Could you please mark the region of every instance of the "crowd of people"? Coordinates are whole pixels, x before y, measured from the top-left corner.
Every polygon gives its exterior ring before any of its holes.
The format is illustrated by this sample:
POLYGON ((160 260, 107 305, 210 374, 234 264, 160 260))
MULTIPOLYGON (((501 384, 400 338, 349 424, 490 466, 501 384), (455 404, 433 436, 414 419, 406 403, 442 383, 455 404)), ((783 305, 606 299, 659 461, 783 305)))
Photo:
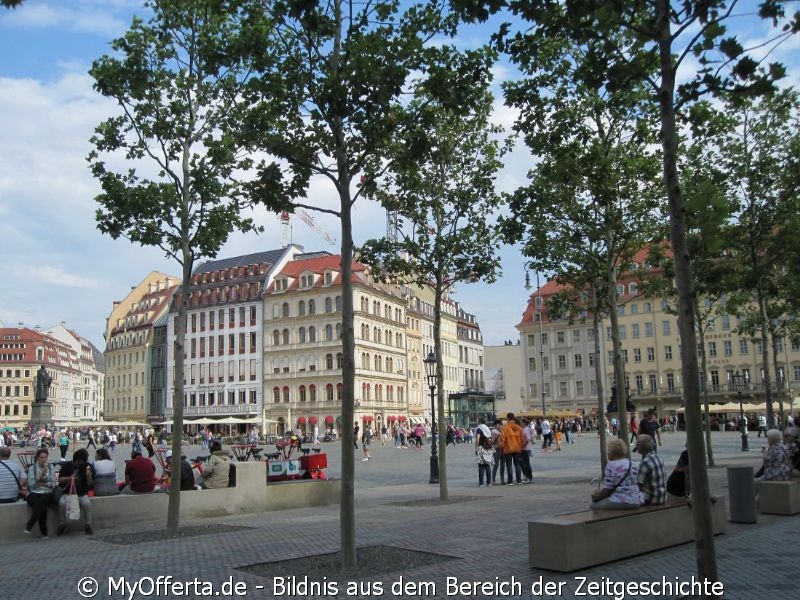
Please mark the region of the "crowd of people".
MULTIPOLYGON (((4 442, 0 447, 0 504, 25 501, 32 510, 24 528, 25 533, 30 534, 38 523, 41 538, 48 539, 47 510, 54 507, 58 514, 58 537, 69 533, 71 523, 82 522, 85 533, 92 536, 93 529, 91 497, 124 494, 148 494, 168 490, 171 467, 171 450, 164 450, 164 468, 158 476, 153 441, 159 439, 161 435, 145 430, 119 436, 130 445, 130 459, 125 461, 124 473, 119 473, 112 455, 118 450, 117 431, 95 437, 90 429, 86 436, 87 445, 74 450, 71 460, 67 460, 63 446, 69 446, 70 439, 67 430, 53 432, 37 432, 29 437, 40 442, 31 465, 25 471, 17 461, 11 460, 11 445, 4 442), (57 446, 61 459, 50 461, 50 453, 57 446), (93 461, 88 450, 93 446, 94 452, 93 461), (72 514, 73 504, 80 515, 72 514), (69 441, 62 444, 62 438, 69 441)), ((205 443, 210 455, 204 460, 197 459, 192 465, 183 454, 180 463, 180 490, 185 491, 202 488, 209 489, 228 487, 231 461, 229 453, 224 450, 220 441, 209 435, 205 443)), ((162 441, 166 448, 166 435, 162 441)))

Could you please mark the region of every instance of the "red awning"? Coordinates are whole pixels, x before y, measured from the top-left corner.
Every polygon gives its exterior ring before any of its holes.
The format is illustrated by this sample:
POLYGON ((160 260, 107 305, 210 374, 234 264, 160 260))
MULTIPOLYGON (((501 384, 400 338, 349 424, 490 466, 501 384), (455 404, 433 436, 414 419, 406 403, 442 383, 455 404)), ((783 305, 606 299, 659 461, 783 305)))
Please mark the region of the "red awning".
POLYGON ((400 415, 398 418, 399 421, 407 421, 407 417, 403 415, 400 415))
POLYGON ((302 416, 299 416, 297 419, 297 424, 302 425, 306 424, 306 417, 302 416))
POLYGON ((370 415, 365 415, 363 418, 364 421, 372 421, 373 419, 374 418, 370 415))
POLYGON ((334 417, 330 415, 329 415, 325 417, 325 423, 328 424, 333 424, 334 422, 334 417))
POLYGON ((310 416, 308 420, 309 424, 313 425, 317 424, 318 420, 316 416, 310 416))
POLYGON ((397 417, 393 415, 391 415, 387 417, 387 421, 390 422, 396 421, 397 419, 397 417))

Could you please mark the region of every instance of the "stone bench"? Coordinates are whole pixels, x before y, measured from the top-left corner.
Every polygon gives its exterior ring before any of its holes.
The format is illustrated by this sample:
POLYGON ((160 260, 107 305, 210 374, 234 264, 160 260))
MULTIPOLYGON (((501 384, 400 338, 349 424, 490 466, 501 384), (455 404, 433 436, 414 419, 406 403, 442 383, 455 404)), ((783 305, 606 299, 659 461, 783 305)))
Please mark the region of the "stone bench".
MULTIPOLYGON (((569 572, 689 542, 694 540, 694 528, 692 516, 692 506, 684 500, 674 500, 665 505, 644 507, 628 510, 598 510, 564 514, 534 521, 528 523, 529 563, 532 567, 561 572, 569 572)), ((711 507, 714 534, 726 532, 727 522, 724 500, 718 497, 711 507)))
MULTIPOLYGON (((340 495, 340 480, 301 480, 276 484, 266 482, 266 462, 231 463, 236 472, 236 487, 181 492, 180 517, 181 524, 186 525, 197 519, 316 506, 325 506, 338 503, 340 495)), ((165 523, 169 498, 165 492, 151 494, 106 496, 91 498, 94 532, 121 526, 150 526, 165 523)), ((26 503, 0 504, 0 540, 29 539, 22 531, 31 513, 26 503)), ((58 527, 57 510, 48 510, 48 534, 55 537, 58 527)), ((83 523, 76 521, 71 527, 71 531, 83 531, 83 523)), ((33 527, 33 537, 39 537, 38 524, 33 527)))
POLYGON ((794 515, 800 513, 800 481, 796 480, 786 481, 758 481, 758 508, 760 512, 766 514, 789 515, 794 515))

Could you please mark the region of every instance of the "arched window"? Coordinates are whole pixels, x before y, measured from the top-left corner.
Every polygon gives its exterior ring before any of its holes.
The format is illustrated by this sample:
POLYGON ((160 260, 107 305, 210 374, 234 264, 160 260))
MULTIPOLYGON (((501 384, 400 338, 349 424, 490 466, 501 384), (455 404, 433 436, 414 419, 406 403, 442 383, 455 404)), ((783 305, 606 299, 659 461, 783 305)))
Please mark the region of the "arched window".
POLYGON ((402 387, 398 387, 397 394, 398 398, 397 399, 401 405, 404 401, 404 391, 402 387))
POLYGON ((369 303, 367 298, 365 297, 361 297, 361 311, 367 313, 369 312, 369 303))
POLYGON ((342 327, 341 323, 337 323, 336 326, 336 337, 337 339, 341 339, 342 337, 342 327))
POLYGON ((317 359, 316 355, 311 355, 309 358, 309 371, 316 371, 317 361, 317 359))
POLYGON ((290 310, 289 303, 285 301, 282 305, 282 317, 287 318, 290 316, 290 310))
POLYGON ((364 369, 370 369, 371 367, 371 358, 369 353, 365 353, 364 355, 363 366, 364 369))
POLYGON ((312 402, 316 402, 316 386, 312 384, 312 385, 309 386, 309 401, 312 402))
POLYGON ((369 336, 369 326, 365 324, 362 324, 361 329, 361 336, 363 340, 369 341, 370 337, 369 336))
POLYGON ((373 330, 373 341, 378 342, 380 342, 379 331, 380 330, 376 327, 374 327, 373 330))
POLYGON ((324 301, 325 311, 327 313, 333 312, 332 307, 332 300, 330 297, 326 297, 324 301))
POLYGON ((387 357, 386 362, 386 366, 387 372, 392 373, 393 371, 393 359, 389 357, 387 357))
POLYGON ((335 299, 335 311, 339 313, 342 309, 342 301, 341 296, 336 296, 335 299))
POLYGON ((378 402, 382 401, 382 393, 383 389, 381 384, 377 384, 375 389, 376 393, 376 398, 375 398, 378 402))
POLYGON ((287 404, 290 400, 290 390, 288 386, 283 387, 283 402, 287 404))
POLYGON ((306 369, 306 360, 305 356, 300 356, 298 359, 298 371, 303 373, 306 369))
POLYGON ((276 386, 276 387, 273 388, 273 402, 275 403, 279 403, 281 398, 280 392, 280 388, 276 386))
POLYGON ((304 327, 300 327, 298 331, 298 342, 301 343, 305 343, 306 341, 306 331, 304 327))
MULTIPOLYGON (((280 316, 280 305, 276 302, 273 306, 273 318, 279 318, 280 316)), ((224 295, 223 293, 223 297, 220 299, 224 302, 225 300, 224 295)))
POLYGON ((341 353, 337 353, 336 356, 336 368, 338 369, 342 369, 343 367, 343 354, 341 353))
POLYGON ((401 333, 397 333, 395 337, 396 337, 396 341, 395 346, 399 348, 403 348, 403 338, 401 333))
POLYGON ((630 295, 635 296, 638 292, 638 285, 635 283, 630 283, 628 286, 628 290, 630 295))
POLYGON ((332 341, 333 339, 333 327, 330 323, 325 326, 325 340, 328 341, 332 341))
POLYGON ((273 335, 273 345, 275 346, 279 346, 280 344, 280 333, 278 330, 274 330, 273 335))
POLYGON ((331 353, 327 353, 325 358, 326 362, 326 369, 333 369, 333 356, 331 353))
POLYGON ((387 400, 389 403, 393 402, 394 394, 394 389, 392 385, 388 385, 390 386, 387 386, 387 400))
POLYGON ((306 387, 302 384, 299 388, 299 402, 303 403, 306 402, 306 387))
POLYGON ((384 316, 387 320, 392 318, 391 317, 391 308, 388 304, 384 304, 384 316))
POLYGON ((315 301, 311 298, 308 302, 308 314, 310 315, 314 315, 315 313, 315 301))
POLYGON ((310 326, 309 329, 308 334, 309 342, 316 342, 316 330, 314 326, 310 326))
POLYGON ((288 329, 284 329, 282 334, 283 340, 283 344, 287 346, 290 342, 290 334, 288 329))
POLYGON ((379 371, 383 370, 380 368, 381 362, 380 357, 377 355, 375 355, 374 360, 374 370, 379 371))
POLYGON ((342 401, 343 393, 343 384, 339 383, 338 383, 336 387, 336 397, 337 401, 341 402, 342 401))
POLYGON ((388 330, 384 330, 384 339, 386 340, 386 344, 391 346, 392 342, 390 331, 387 329, 388 330))
POLYGON ((301 300, 298 304, 298 314, 299 316, 303 316, 305 315, 306 307, 305 301, 301 300))
POLYGON ((326 387, 326 400, 332 402, 334 398, 334 388, 333 384, 327 384, 326 387))

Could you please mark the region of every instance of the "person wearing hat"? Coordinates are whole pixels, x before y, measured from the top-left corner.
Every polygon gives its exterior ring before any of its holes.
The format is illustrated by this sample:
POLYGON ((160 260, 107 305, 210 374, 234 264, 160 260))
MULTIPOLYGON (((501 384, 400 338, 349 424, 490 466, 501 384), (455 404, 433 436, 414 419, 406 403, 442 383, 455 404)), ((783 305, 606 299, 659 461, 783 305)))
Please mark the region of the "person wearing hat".
POLYGON ((230 468, 230 461, 227 453, 222 450, 222 446, 218 440, 213 440, 210 444, 211 455, 206 462, 205 469, 202 474, 203 486, 208 489, 227 488, 228 484, 230 468))
POLYGON ((155 466, 151 460, 142 456, 142 452, 137 448, 132 451, 132 459, 126 462, 125 475, 126 485, 122 493, 129 494, 152 493, 155 488, 155 466))

